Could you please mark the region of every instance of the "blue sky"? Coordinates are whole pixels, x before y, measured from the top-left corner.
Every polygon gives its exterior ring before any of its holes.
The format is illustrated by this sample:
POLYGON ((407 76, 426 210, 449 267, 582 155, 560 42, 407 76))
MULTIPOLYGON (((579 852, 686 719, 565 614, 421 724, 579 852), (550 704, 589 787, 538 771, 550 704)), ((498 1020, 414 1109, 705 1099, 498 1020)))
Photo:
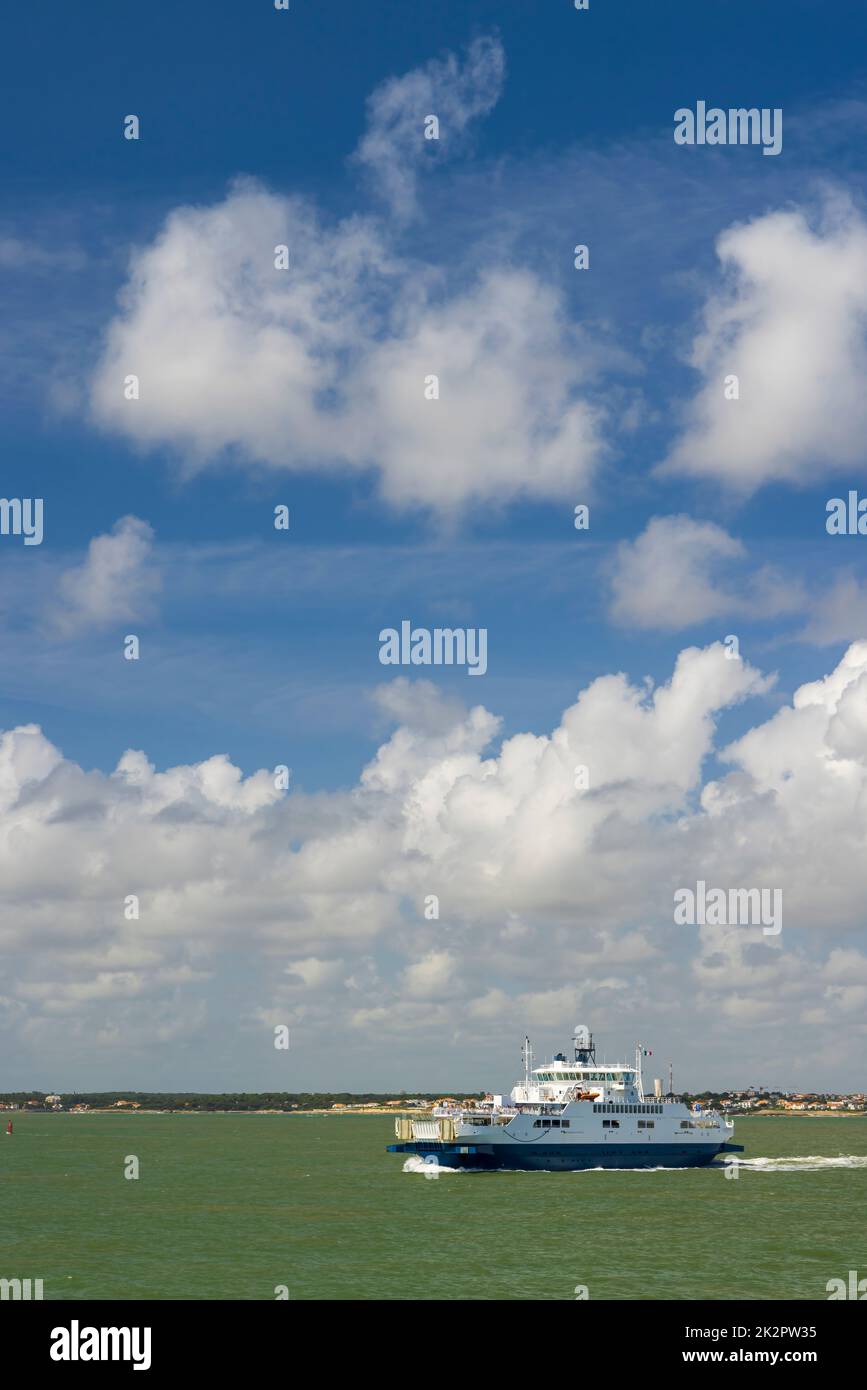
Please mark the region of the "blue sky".
POLYGON ((8 656, 0 683, 0 729, 36 725, 59 756, 8 741, 11 819, 34 849, 34 881, 13 874, 4 996, 14 1085, 356 1086, 492 1084, 464 1054, 472 1047, 501 1086, 502 1038, 537 1026, 540 1050, 558 1047, 583 1009, 613 1043, 628 1044, 634 1019, 695 1059, 694 1082, 736 1080, 797 1081, 788 1059, 799 1030, 844 1021, 849 1044, 816 1062, 814 1083, 858 1083, 864 1042, 859 796, 854 794, 845 845, 823 796, 860 773, 861 654, 825 698, 828 728, 792 731, 794 691, 833 673, 867 622, 862 536, 828 537, 825 502, 863 483, 859 386, 864 365, 865 15, 858 4, 740 3, 692 14, 647 4, 572 3, 293 3, 287 14, 261 3, 89 7, 87 19, 58 3, 9 16, 0 109, 7 140, 0 200, 0 388, 5 496, 45 499, 44 544, 0 536, 0 618, 8 656), (455 854, 465 832, 455 808, 506 738, 550 735, 581 693, 604 676, 667 685, 682 650, 711 648, 730 633, 766 683, 702 677, 686 701, 683 762, 639 786, 672 735, 647 728, 622 766, 621 688, 588 756, 613 800, 592 826, 549 827, 545 773, 519 789, 497 845, 455 854), (782 941, 670 942, 670 884, 697 879, 707 864, 738 883, 779 882, 792 906, 782 941), (486 628, 487 674, 431 668, 410 693, 379 660, 379 631, 406 618, 421 626, 486 628), (118 812, 114 769, 131 748, 161 773, 225 755, 245 778, 286 763, 293 786, 281 809, 256 792, 242 808, 196 773, 118 812), (783 152, 674 145, 673 112, 697 103, 783 109, 783 152), (108 825, 128 814, 131 846, 173 817, 207 827, 153 866, 109 867, 108 825), (443 375, 434 443, 402 395, 404 364, 443 375), (332 887, 327 864, 369 832, 384 858, 332 887), (440 931, 412 926, 426 880, 448 883, 452 907, 440 931), (664 881, 622 887, 608 860, 614 841, 623 880, 643 858, 665 861, 664 881), (261 1039, 284 1016, 298 1036, 289 1071, 261 1039), (111 915, 128 891, 149 902, 136 941, 111 915), (499 720, 483 753, 457 705, 481 705, 499 720), (719 413, 716 381, 739 369, 741 425, 719 413), (116 387, 126 370, 142 374, 141 410, 125 414, 116 387), (264 262, 285 226, 293 264, 279 283, 264 262), (830 780, 823 792, 796 760, 811 737, 830 780), (518 833, 535 867, 508 884, 509 840, 518 833), (442 111, 443 141, 424 145, 421 102, 442 111), (69 851, 68 878, 40 884, 38 864, 69 851), (800 836, 812 850, 824 897, 806 892, 800 836), (654 1001, 690 995, 680 1030, 654 1001), (141 637, 140 662, 121 659, 126 632, 141 637), (562 859, 542 869, 543 847, 563 836, 562 859), (290 506, 290 531, 274 531, 273 508, 290 506), (124 140, 122 120, 138 113, 142 138, 124 140), (575 244, 590 246, 590 271, 574 270, 575 244), (831 872, 821 848, 826 833, 842 858, 831 872), (55 826, 71 822, 75 840, 58 851, 55 826), (590 505, 590 530, 575 531, 573 509, 590 505), (675 828, 696 847, 678 863, 675 828), (739 803, 723 826, 708 807, 739 803), (451 778, 442 806, 425 797, 451 778), (723 751, 745 735, 743 758, 723 751))

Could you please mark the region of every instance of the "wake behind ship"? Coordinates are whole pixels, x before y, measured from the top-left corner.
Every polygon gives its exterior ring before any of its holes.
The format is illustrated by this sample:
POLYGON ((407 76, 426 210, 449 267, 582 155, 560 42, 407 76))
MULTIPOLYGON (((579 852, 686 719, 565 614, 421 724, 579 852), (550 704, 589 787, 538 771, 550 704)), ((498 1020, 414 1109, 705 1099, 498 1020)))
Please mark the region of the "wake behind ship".
POLYGON ((592 1035, 582 1024, 573 1033, 574 1060, 570 1062, 562 1053, 541 1067, 533 1067, 529 1038, 524 1043, 524 1078, 512 1089, 509 1099, 494 1094, 479 1102, 436 1107, 429 1118, 400 1117, 396 1122, 397 1144, 387 1146, 389 1152, 416 1155, 429 1164, 452 1168, 546 1170, 619 1169, 702 1166, 721 1153, 743 1152, 743 1146, 732 1143, 734 1123, 711 1109, 691 1108, 672 1097, 645 1096, 641 1071, 641 1046, 636 1049, 636 1065, 597 1063, 592 1035))

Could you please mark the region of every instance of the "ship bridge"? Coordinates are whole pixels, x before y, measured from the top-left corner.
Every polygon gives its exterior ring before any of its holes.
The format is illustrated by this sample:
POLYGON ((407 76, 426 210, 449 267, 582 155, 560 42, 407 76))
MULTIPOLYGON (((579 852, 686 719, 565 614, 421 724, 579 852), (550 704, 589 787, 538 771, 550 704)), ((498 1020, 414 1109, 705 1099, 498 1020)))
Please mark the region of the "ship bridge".
POLYGON ((597 1061, 592 1036, 586 1027, 579 1025, 573 1033, 574 1051, 572 1061, 560 1052, 551 1061, 534 1067, 529 1039, 524 1040, 524 1079, 516 1084, 511 1093, 513 1103, 520 1105, 560 1102, 570 1099, 592 1099, 599 1102, 641 1103, 644 1098, 638 1066, 621 1063, 613 1064, 597 1061))

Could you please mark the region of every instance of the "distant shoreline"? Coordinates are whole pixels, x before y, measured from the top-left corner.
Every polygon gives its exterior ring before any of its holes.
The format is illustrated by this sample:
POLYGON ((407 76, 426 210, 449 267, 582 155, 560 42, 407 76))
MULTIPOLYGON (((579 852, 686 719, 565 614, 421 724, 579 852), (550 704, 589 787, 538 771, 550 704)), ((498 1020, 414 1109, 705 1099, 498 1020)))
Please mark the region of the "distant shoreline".
MULTIPOLYGON (((738 1112, 734 1114, 734 1118, 740 1119, 765 1117, 770 1118, 833 1118, 850 1119, 865 1118, 867 1111, 816 1110, 806 1111, 761 1110, 759 1111, 742 1113, 738 1112)), ((732 1112, 727 1113, 732 1117, 732 1112)))
MULTIPOLYGON (((360 1108, 294 1110, 274 1109, 213 1109, 205 1110, 181 1108, 175 1109, 161 1109, 124 1107, 120 1108, 108 1107, 104 1109, 89 1109, 85 1111, 60 1111, 28 1109, 6 1112, 9 1117, 19 1118, 24 1115, 60 1114, 82 1116, 164 1115, 197 1116, 213 1114, 228 1115, 276 1115, 310 1117, 374 1116, 378 1117, 401 1116, 430 1117, 432 1111, 417 1107, 360 1108)), ((816 1118, 867 1119, 867 1111, 813 1110, 809 1111, 763 1110, 748 1112, 726 1112, 729 1118, 740 1120, 762 1118, 805 1119, 816 1118)))
POLYGON ((345 1115, 364 1116, 393 1116, 400 1115, 429 1116, 432 1112, 418 1107, 405 1108, 391 1107, 387 1109, 350 1109, 334 1110, 330 1109, 290 1110, 272 1108, 256 1109, 195 1109, 189 1108, 167 1109, 125 1107, 121 1108, 108 1107, 103 1109, 94 1108, 80 1111, 64 1110, 39 1110, 35 1108, 4 1112, 12 1120, 25 1116, 39 1115, 115 1116, 162 1115, 197 1116, 213 1114, 246 1116, 252 1115, 317 1116, 339 1117, 345 1115))

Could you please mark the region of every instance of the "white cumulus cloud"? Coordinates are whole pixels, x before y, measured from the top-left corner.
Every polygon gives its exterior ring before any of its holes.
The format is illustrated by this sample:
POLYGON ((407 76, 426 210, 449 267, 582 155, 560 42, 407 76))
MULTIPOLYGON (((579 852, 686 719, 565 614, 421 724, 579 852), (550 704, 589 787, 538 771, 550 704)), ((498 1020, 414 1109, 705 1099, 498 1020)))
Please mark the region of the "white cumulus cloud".
POLYGON ((704 325, 693 346, 692 361, 703 381, 686 414, 684 429, 666 461, 664 471, 718 479, 745 493, 773 481, 805 483, 821 472, 862 465, 867 406, 863 385, 867 364, 867 224, 855 209, 841 199, 829 199, 818 219, 810 220, 803 210, 774 211, 728 229, 718 238, 717 252, 724 274, 724 285, 710 296, 704 311, 704 325), (739 378, 739 399, 725 399, 724 382, 732 374, 739 378))
MULTIPOLYGON (((472 272, 417 263, 398 251, 398 220, 358 215, 336 222, 322 217, 308 199, 279 195, 250 180, 239 180, 218 204, 175 208, 152 243, 132 251, 128 277, 89 386, 92 419, 146 450, 167 445, 190 471, 229 460, 240 466, 373 475, 389 503, 457 512, 471 502, 504 503, 516 498, 570 499, 586 489, 604 454, 608 417, 598 399, 599 378, 615 361, 569 320, 561 291, 534 271, 503 260, 472 272), (138 399, 126 399, 125 382, 133 374, 139 381, 138 399), (288 247, 288 268, 277 268, 277 247, 288 247)), ((503 63, 499 44, 479 38, 462 64, 451 56, 387 84, 373 95, 359 157, 404 212, 412 204, 416 160, 447 147, 475 116, 489 110, 499 92, 503 63), (440 114, 443 142, 424 142, 421 124, 427 114, 440 114)))
MULTIPOLYGON (((111 775, 81 770, 31 724, 0 737, 0 934, 7 1027, 37 1039, 46 1017, 61 1014, 80 1039, 169 1036, 195 1037, 207 1024, 206 997, 222 960, 240 955, 258 980, 246 1027, 303 1026, 307 1046, 350 1028, 360 1047, 437 1045, 457 1029, 465 1039, 489 1038, 492 1017, 504 1028, 567 1028, 580 1011, 604 1016, 609 1031, 628 1030, 636 1011, 680 1022, 703 1037, 735 1019, 746 1066, 753 1028, 771 1030, 783 1050, 806 1028, 843 1016, 856 1041, 867 962, 858 937, 867 886, 867 643, 854 644, 834 671, 812 682, 725 747, 716 746, 721 712, 769 692, 769 679, 716 644, 683 650, 668 681, 635 685, 623 674, 600 676, 582 691, 550 732, 501 735, 498 718, 482 706, 462 711, 424 687, 418 718, 397 726, 350 790, 309 795, 277 792, 267 769, 246 777, 223 756, 157 772, 142 753, 127 752, 111 775), (701 879, 714 886, 781 889, 784 931, 770 939, 757 927, 684 927, 673 924, 673 890, 701 879), (127 922, 122 907, 131 893, 139 898, 139 917, 127 922), (430 894, 438 897, 439 918, 424 916, 430 894), (589 770, 589 784, 575 780, 579 764, 589 770)), ((412 714, 405 681, 390 703, 394 714, 412 714)))
POLYGON ((48 614, 51 623, 64 635, 70 635, 84 629, 102 627, 136 618, 147 618, 153 614, 155 596, 160 586, 159 573, 153 560, 153 532, 148 523, 133 516, 126 516, 117 522, 110 533, 95 537, 89 544, 87 556, 83 564, 66 571, 60 576, 58 590, 48 614))
POLYGON ((617 623, 648 629, 679 630, 718 616, 748 615, 752 619, 797 611, 805 603, 801 582, 766 565, 750 571, 746 547, 718 524, 681 515, 652 518, 637 539, 619 544, 610 573, 611 589, 610 615, 617 623))

